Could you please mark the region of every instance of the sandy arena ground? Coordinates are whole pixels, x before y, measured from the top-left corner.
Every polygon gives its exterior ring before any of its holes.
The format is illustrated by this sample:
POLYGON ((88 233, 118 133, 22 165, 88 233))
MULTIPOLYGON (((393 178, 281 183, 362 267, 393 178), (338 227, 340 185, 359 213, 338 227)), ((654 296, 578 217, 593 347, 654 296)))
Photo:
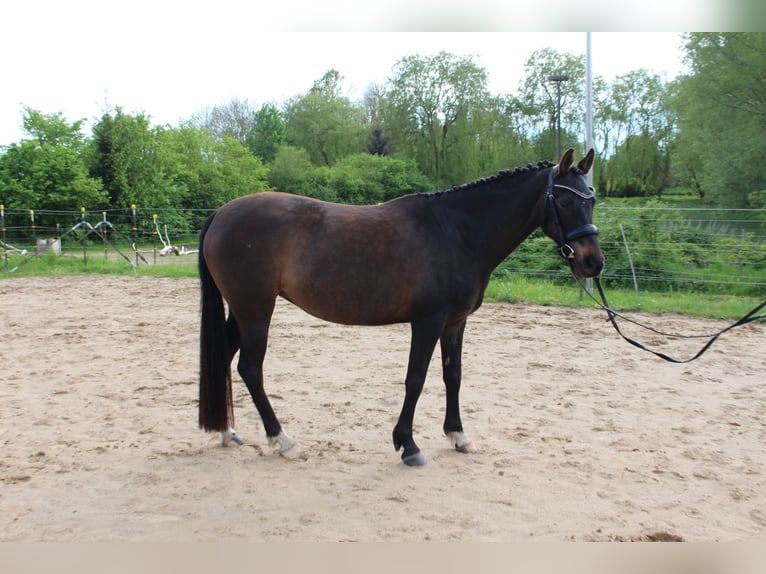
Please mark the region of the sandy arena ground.
MULTIPOLYGON (((415 438, 430 462, 420 469, 404 467, 389 438, 401 405, 409 338, 409 325, 371 328, 345 327, 322 322, 281 301, 275 313, 266 363, 266 386, 286 431, 303 446, 308 458, 290 462, 272 453, 244 385, 235 378, 237 428, 246 441, 242 447, 221 448, 218 436, 197 429, 198 287, 195 280, 93 277, 0 280, 0 541, 283 541, 595 541, 667 538, 689 541, 766 540, 766 324, 752 324, 724 335, 702 359, 686 365, 671 365, 633 348, 617 337, 598 310, 486 304, 469 320, 464 350, 463 423, 481 450, 468 456, 453 451, 441 433, 444 397, 437 350, 415 418, 415 438)), ((645 318, 655 326, 682 332, 708 332, 722 327, 721 323, 666 316, 645 318)), ((701 343, 666 345, 661 338, 640 331, 634 335, 671 354, 690 356, 701 343)))

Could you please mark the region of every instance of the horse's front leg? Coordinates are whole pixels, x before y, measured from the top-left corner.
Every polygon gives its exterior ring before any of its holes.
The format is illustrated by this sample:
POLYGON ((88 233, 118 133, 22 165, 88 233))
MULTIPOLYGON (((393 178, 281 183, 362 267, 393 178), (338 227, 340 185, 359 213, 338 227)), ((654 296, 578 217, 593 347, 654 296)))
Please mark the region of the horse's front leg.
POLYGON ((417 446, 413 438, 413 422, 415 409, 424 384, 429 364, 444 324, 444 319, 436 317, 412 323, 412 336, 408 366, 405 382, 405 398, 401 413, 393 432, 393 440, 396 451, 403 449, 402 460, 407 466, 421 466, 426 464, 426 459, 417 446))
POLYGON ((460 414, 459 399, 459 393, 461 384, 462 366, 462 344, 466 321, 465 319, 457 323, 446 326, 441 338, 441 350, 442 356, 443 378, 446 388, 446 411, 443 429, 448 438, 457 451, 464 453, 475 452, 476 449, 471 439, 466 436, 463 430, 460 414))

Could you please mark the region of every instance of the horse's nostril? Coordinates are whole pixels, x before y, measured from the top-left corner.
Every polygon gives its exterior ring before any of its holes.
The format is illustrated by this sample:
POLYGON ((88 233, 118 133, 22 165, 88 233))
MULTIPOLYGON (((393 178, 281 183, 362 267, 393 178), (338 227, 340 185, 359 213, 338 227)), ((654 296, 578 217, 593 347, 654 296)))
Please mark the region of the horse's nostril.
POLYGON ((594 275, 596 275, 600 273, 603 269, 604 265, 604 258, 602 257, 600 258, 594 258, 594 275))
POLYGON ((586 276, 590 276, 591 277, 599 274, 603 268, 604 261, 603 257, 598 258, 591 255, 589 255, 584 258, 583 263, 583 270, 586 276))

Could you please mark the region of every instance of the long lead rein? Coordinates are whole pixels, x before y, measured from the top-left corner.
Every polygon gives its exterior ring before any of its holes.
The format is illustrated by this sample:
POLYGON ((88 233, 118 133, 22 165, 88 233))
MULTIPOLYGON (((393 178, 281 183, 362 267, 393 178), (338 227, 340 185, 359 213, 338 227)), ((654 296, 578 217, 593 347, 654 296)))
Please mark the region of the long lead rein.
POLYGON ((766 313, 755 315, 766 306, 766 299, 739 320, 715 333, 704 335, 680 335, 663 332, 634 320, 612 310, 609 306, 599 277, 595 277, 594 281, 602 300, 600 303, 586 288, 585 290, 601 309, 607 313, 607 319, 622 338, 632 345, 640 349, 651 353, 669 362, 680 364, 695 360, 705 353, 721 335, 735 328, 757 320, 766 318, 766 313), (706 344, 692 357, 688 359, 677 359, 658 351, 651 349, 627 336, 622 332, 617 322, 619 317, 640 327, 666 337, 691 339, 696 338, 709 338, 706 344))

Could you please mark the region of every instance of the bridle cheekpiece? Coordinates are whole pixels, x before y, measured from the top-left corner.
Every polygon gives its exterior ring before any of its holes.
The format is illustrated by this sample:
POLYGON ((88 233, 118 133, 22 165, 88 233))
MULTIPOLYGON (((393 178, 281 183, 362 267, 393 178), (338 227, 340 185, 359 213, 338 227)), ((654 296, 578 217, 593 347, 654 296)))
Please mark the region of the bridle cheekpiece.
POLYGON ((588 192, 584 192, 561 184, 555 184, 554 180, 558 165, 551 167, 549 174, 549 178, 546 196, 546 203, 545 208, 546 212, 550 211, 558 234, 559 254, 565 259, 569 261, 573 260, 575 255, 575 251, 568 242, 581 237, 598 234, 598 227, 591 223, 585 224, 567 232, 563 228, 560 222, 553 192, 554 188, 564 189, 571 192, 584 199, 593 199, 595 195, 595 191, 592 187, 588 186, 588 192))

